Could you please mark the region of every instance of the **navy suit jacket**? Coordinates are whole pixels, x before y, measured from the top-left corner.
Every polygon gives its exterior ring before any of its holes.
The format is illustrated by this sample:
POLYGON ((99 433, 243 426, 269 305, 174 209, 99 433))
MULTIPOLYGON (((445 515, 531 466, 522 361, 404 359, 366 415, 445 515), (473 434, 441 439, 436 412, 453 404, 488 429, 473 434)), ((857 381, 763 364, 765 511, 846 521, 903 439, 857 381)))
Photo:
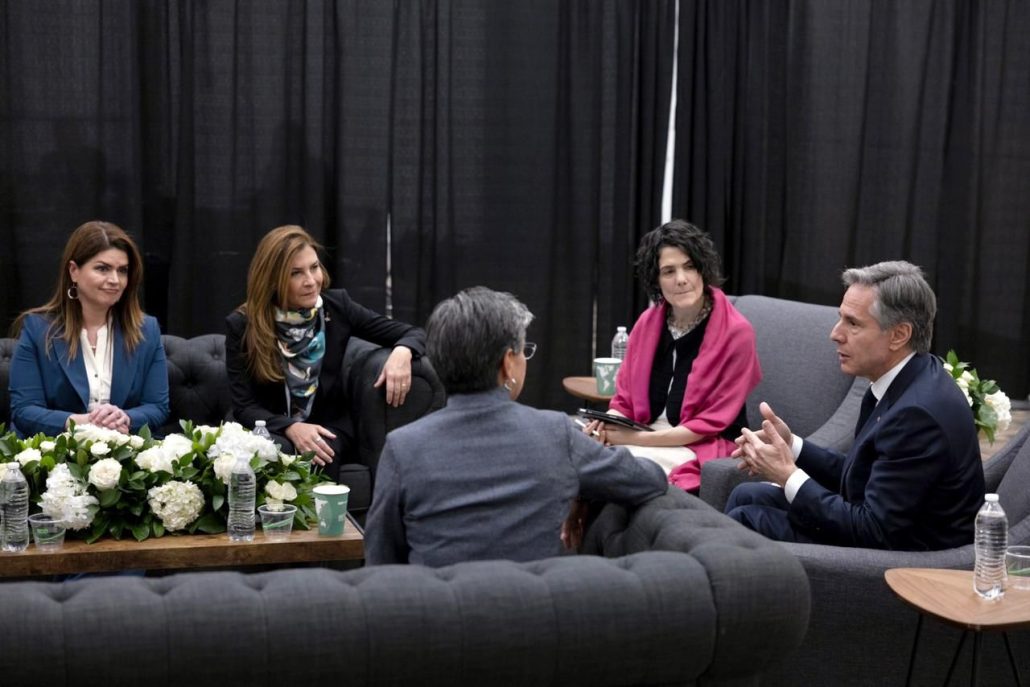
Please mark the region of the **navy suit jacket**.
POLYGON ((805 442, 797 463, 811 478, 802 485, 790 506, 789 515, 792 526, 821 543, 898 550, 936 550, 966 545, 973 541, 975 516, 984 498, 985 484, 975 425, 968 402, 936 356, 919 353, 905 365, 856 436, 852 449, 845 455, 805 442))
MULTIPOLYGON (((88 412, 89 386, 81 346, 74 358, 68 359, 68 343, 62 338, 54 338, 48 355, 45 339, 50 322, 44 315, 31 315, 25 318, 19 340, 11 363, 9 381, 12 425, 20 436, 30 436, 41 432, 52 436, 63 432, 69 415, 88 412)), ((143 338, 133 351, 127 351, 120 328, 116 323, 112 325, 113 362, 110 403, 124 410, 130 418, 132 431, 138 431, 145 424, 156 429, 164 423, 169 413, 168 379, 165 354, 157 321, 153 317, 145 316, 142 328, 143 338)))

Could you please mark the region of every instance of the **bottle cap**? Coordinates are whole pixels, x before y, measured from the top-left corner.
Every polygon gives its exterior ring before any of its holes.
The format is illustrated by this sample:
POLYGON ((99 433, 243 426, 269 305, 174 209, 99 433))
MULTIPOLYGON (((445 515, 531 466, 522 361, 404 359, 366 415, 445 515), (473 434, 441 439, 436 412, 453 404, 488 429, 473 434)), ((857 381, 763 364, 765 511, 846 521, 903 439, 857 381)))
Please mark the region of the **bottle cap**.
POLYGON ((985 501, 991 503, 995 503, 999 501, 998 494, 994 493, 985 494, 985 501))
POLYGON ((256 420, 255 423, 255 427, 265 427, 266 425, 266 421, 262 420, 256 420))
POLYGON ((618 326, 617 328, 617 332, 625 332, 627 328, 626 326, 618 326))

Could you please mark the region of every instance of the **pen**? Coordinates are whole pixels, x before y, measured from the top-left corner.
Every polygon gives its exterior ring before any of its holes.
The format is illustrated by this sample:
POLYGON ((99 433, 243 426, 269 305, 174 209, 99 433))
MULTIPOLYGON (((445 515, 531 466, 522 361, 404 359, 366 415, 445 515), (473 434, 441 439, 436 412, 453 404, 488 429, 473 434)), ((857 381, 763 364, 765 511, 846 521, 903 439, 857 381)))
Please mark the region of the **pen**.
MULTIPOLYGON (((586 428, 587 424, 577 418, 574 418, 574 422, 582 428, 586 428)), ((596 437, 600 437, 600 433, 595 430, 591 431, 591 435, 596 437)))

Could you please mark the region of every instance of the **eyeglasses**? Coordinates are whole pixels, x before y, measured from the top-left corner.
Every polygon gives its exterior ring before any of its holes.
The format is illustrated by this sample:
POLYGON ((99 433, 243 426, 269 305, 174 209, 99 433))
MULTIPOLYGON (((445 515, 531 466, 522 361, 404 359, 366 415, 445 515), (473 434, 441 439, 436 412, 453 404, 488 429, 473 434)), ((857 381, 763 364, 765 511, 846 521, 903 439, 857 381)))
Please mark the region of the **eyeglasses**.
POLYGON ((527 360, 533 357, 537 350, 537 344, 532 342, 524 342, 523 352, 524 355, 527 360))

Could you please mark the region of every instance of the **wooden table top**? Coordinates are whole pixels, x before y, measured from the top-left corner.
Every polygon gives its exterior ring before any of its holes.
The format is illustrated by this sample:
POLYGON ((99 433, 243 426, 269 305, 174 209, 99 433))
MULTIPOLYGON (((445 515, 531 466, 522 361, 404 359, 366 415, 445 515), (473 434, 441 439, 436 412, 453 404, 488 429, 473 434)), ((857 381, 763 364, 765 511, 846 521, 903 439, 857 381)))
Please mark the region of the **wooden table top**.
POLYGON ((562 383, 563 387, 566 392, 578 398, 597 403, 603 403, 609 401, 613 396, 598 394, 595 376, 570 376, 563 378, 562 383))
POLYGON ((66 540, 62 548, 52 553, 40 551, 34 544, 21 553, 0 552, 0 577, 67 574, 146 569, 181 569, 345 560, 359 560, 364 557, 363 536, 348 515, 347 527, 341 537, 320 537, 316 527, 309 530, 294 530, 288 540, 267 540, 259 525, 253 542, 235 543, 229 541, 227 534, 167 535, 138 542, 130 536, 121 540, 102 539, 90 545, 78 540, 66 540))
POLYGON ((977 631, 1013 629, 1030 625, 1030 590, 1007 588, 1003 598, 997 601, 984 600, 973 590, 973 573, 969 571, 917 568, 898 568, 885 571, 885 578, 891 589, 904 601, 923 613, 929 614, 958 627, 977 631))

